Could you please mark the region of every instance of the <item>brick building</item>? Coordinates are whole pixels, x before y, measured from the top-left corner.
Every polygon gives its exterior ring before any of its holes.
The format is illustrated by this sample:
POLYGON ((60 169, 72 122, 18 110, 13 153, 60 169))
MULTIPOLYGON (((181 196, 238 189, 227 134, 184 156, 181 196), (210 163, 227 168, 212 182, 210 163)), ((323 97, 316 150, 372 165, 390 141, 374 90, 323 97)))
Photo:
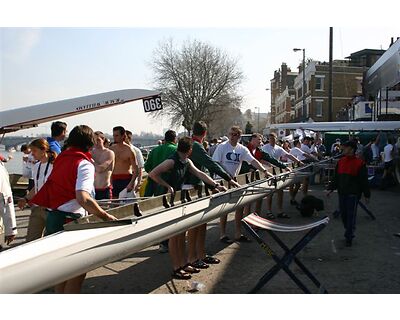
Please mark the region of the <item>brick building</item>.
POLYGON ((293 88, 295 78, 298 75, 297 72, 292 72, 290 68, 287 67, 286 63, 282 63, 281 68, 274 72, 274 76, 271 80, 271 85, 270 89, 271 93, 271 123, 279 123, 290 122, 291 117, 294 112, 294 106, 295 92, 293 88))
POLYGON ((294 118, 295 92, 295 91, 293 87, 290 88, 287 86, 282 93, 277 96, 275 101, 276 107, 275 123, 283 123, 292 122, 290 121, 294 118))
POLYGON ((350 54, 350 56, 349 56, 345 58, 350 60, 349 62, 350 66, 366 67, 370 68, 383 54, 386 50, 374 49, 364 49, 350 54))
MULTIPOLYGON (((310 118, 314 121, 328 121, 329 115, 328 105, 329 73, 329 63, 310 60, 306 63, 305 76, 306 80, 305 93, 305 99, 306 105, 303 111, 302 90, 303 81, 302 66, 299 66, 299 72, 292 72, 285 63, 282 63, 281 68, 274 72, 274 76, 271 82, 271 123, 300 122, 308 121, 310 118)), ((374 49, 365 49, 352 53, 344 60, 334 60, 332 73, 333 91, 332 103, 333 107, 333 121, 346 121, 348 110, 354 97, 363 95, 363 79, 366 72, 379 58, 386 51, 374 49)))
MULTIPOLYGON (((298 122, 308 121, 310 118, 314 121, 328 121, 329 115, 328 105, 329 73, 329 64, 325 62, 309 61, 305 70, 306 85, 305 90, 305 108, 303 108, 302 93, 303 76, 301 71, 296 78, 294 84, 294 88, 296 93, 295 102, 295 113, 293 121, 298 122)), ((333 63, 332 77, 333 85, 333 95, 332 99, 333 115, 333 121, 341 120, 340 117, 341 112, 348 107, 354 97, 363 93, 362 85, 363 75, 367 68, 365 67, 351 65, 349 60, 335 60, 333 63)))

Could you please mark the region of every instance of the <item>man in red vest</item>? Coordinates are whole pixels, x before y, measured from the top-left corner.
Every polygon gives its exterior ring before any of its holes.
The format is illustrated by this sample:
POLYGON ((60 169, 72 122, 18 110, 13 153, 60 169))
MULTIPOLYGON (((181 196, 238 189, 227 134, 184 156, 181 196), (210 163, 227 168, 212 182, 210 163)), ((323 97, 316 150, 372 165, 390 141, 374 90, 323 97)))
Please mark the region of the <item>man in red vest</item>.
POLYGON ((333 190, 338 190, 339 208, 345 230, 346 246, 351 248, 356 226, 356 215, 358 203, 361 198, 362 193, 363 194, 368 204, 371 194, 369 186, 366 166, 364 161, 356 156, 357 144, 355 141, 351 140, 343 144, 343 157, 338 161, 333 178, 328 187, 329 192, 328 197, 333 190))
MULTIPOLYGON (((52 234, 63 230, 63 225, 72 220, 77 219, 90 213, 95 215, 106 221, 117 220, 115 217, 109 214, 101 208, 94 199, 94 180, 95 168, 89 150, 94 146, 94 133, 90 127, 83 125, 75 127, 71 132, 67 142, 68 148, 59 155, 55 160, 52 172, 47 181, 31 201, 31 203, 47 208, 48 213, 46 221, 46 235, 52 234)), ((55 293, 79 293, 86 274, 84 274, 57 285, 55 288, 55 293)))

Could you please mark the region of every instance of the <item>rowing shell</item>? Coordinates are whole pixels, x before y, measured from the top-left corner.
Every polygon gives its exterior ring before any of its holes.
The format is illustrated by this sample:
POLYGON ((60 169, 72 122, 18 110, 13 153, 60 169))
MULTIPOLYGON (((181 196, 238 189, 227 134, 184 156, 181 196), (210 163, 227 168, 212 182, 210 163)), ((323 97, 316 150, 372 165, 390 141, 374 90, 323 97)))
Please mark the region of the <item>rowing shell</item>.
POLYGON ((240 207, 247 205, 295 182, 310 174, 299 169, 289 173, 283 173, 271 178, 252 182, 241 187, 218 194, 202 198, 151 213, 146 213, 141 217, 136 217, 122 223, 117 221, 117 225, 103 228, 93 228, 70 231, 63 231, 0 253, 0 293, 31 293, 39 291, 114 261, 119 260, 152 245, 192 228, 211 221, 240 207))
POLYGON ((38 126, 38 124, 55 120, 110 107, 134 101, 148 98, 158 96, 160 92, 151 90, 139 89, 125 89, 80 97, 19 108, 15 108, 8 110, 0 111, 0 134, 38 126))

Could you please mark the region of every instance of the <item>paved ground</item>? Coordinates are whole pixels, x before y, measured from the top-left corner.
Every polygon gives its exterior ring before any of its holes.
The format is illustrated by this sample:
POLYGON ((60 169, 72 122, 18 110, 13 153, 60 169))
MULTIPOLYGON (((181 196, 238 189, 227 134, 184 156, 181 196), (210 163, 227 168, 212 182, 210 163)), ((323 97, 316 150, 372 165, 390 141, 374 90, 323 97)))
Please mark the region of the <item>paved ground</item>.
MULTIPOLYGON (((359 208, 356 235, 353 247, 344 247, 343 228, 340 220, 332 218, 327 227, 298 256, 323 284, 330 293, 400 293, 400 278, 398 274, 400 267, 400 238, 392 235, 400 231, 400 187, 389 191, 374 190, 369 208, 376 215, 377 220, 373 221, 359 208)), ((171 280, 169 254, 160 254, 157 247, 151 247, 129 257, 89 272, 83 287, 83 293, 187 293, 191 283, 187 281, 171 280)), ((221 260, 221 264, 212 266, 208 269, 194 276, 191 281, 196 281, 205 285, 202 293, 247 293, 263 273, 274 264, 271 258, 262 251, 256 242, 241 244, 224 245, 218 241, 219 235, 218 221, 213 221, 209 226, 207 237, 207 250, 221 260)), ((286 274, 280 271, 276 277, 259 292, 263 293, 297 293, 301 292, 286 274)), ((337 199, 336 193, 327 201, 321 186, 312 186, 311 194, 325 199, 326 214, 331 215, 336 207, 337 199)), ((302 224, 313 220, 301 217, 294 207, 289 206, 285 193, 285 211, 293 217, 286 223, 302 224)), ((18 212, 18 221, 20 233, 17 243, 23 242, 29 211, 18 212)), ((302 234, 284 234, 281 239, 293 245, 302 234)), ((296 266, 290 267, 315 292, 318 292, 299 270, 296 266)), ((233 224, 231 220, 227 230, 233 235, 233 224)), ((263 236, 270 240, 264 232, 263 236)))

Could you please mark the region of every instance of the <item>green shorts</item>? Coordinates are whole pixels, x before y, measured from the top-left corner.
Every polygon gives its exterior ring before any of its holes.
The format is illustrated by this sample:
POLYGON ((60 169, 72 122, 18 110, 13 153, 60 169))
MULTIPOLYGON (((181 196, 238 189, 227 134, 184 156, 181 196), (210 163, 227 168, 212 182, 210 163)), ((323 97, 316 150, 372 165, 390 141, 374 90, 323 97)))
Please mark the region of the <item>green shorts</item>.
POLYGON ((71 221, 76 220, 82 216, 80 214, 72 213, 56 210, 46 210, 48 213, 46 221, 46 229, 45 236, 56 233, 63 230, 63 225, 71 221))

